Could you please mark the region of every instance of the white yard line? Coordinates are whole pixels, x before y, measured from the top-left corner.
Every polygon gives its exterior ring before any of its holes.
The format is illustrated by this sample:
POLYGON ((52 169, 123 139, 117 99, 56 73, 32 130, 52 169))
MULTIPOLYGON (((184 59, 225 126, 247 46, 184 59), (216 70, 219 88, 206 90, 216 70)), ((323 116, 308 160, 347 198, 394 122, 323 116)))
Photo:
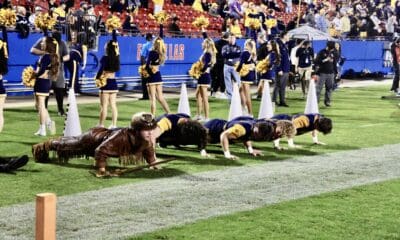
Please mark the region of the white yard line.
MULTIPOLYGON (((266 205, 305 197, 366 184, 383 181, 400 177, 400 144, 380 147, 348 151, 322 155, 270 162, 257 165, 226 168, 228 169, 186 175, 165 179, 152 180, 66 196, 59 198, 57 208, 57 239, 118 239, 159 229, 184 224, 211 217, 253 209, 266 205)), ((29 203, 0 208, 0 239, 34 239, 34 203, 29 203)))

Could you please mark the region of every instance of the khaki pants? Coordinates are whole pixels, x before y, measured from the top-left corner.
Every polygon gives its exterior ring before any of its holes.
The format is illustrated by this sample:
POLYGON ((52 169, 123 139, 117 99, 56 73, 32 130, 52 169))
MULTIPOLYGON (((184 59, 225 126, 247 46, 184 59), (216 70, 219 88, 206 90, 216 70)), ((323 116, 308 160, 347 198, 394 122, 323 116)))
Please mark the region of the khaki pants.
POLYGON ((312 67, 304 68, 300 68, 299 66, 298 70, 301 80, 301 85, 304 98, 307 95, 309 83, 310 79, 311 79, 312 67))

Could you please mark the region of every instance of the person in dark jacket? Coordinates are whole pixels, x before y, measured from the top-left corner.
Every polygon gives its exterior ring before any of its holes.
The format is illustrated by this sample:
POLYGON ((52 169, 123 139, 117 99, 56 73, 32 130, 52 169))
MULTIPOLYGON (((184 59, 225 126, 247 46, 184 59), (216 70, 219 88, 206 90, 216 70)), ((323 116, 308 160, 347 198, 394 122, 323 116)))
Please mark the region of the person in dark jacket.
POLYGON ((226 94, 229 100, 230 98, 231 100, 233 89, 233 84, 232 79, 236 84, 240 85, 240 77, 234 66, 240 61, 241 49, 236 43, 236 38, 234 35, 230 35, 229 38, 229 44, 225 45, 222 49, 222 55, 224 59, 224 80, 226 88, 226 94))
POLYGON ((328 40, 326 48, 321 50, 318 54, 316 58, 315 63, 317 67, 317 72, 319 79, 317 85, 317 94, 318 102, 320 99, 321 92, 325 84, 325 94, 324 103, 327 107, 331 106, 331 94, 333 90, 334 82, 334 78, 336 67, 336 60, 337 58, 335 48, 335 43, 328 40))
POLYGON ((280 64, 276 69, 277 76, 276 77, 276 82, 274 87, 272 101, 275 103, 279 94, 279 102, 278 106, 288 107, 285 98, 286 87, 289 75, 291 62, 290 61, 289 49, 288 48, 287 43, 289 39, 287 32, 282 32, 284 33, 281 33, 280 37, 277 41, 277 42, 279 46, 281 58, 280 64))
POLYGON ((169 25, 168 28, 168 32, 173 36, 177 37, 181 37, 183 36, 183 32, 181 30, 179 26, 179 18, 177 17, 173 17, 172 21, 169 25))
POLYGON ((308 88, 309 82, 311 78, 312 68, 314 57, 314 52, 311 46, 311 45, 310 41, 304 41, 301 46, 297 49, 296 53, 296 57, 298 57, 298 71, 300 75, 303 95, 304 98, 308 92, 308 88))
POLYGON ((228 44, 229 33, 224 33, 221 38, 222 39, 216 40, 214 44, 217 50, 216 57, 216 62, 211 70, 211 75, 212 79, 211 86, 211 95, 215 95, 216 97, 221 96, 222 96, 225 90, 224 75, 224 60, 222 56, 222 48, 226 45, 228 44))
POLYGON ((80 72, 84 70, 86 66, 87 54, 87 47, 85 44, 86 34, 84 33, 79 33, 75 39, 73 38, 72 45, 71 43, 69 54, 70 54, 70 58, 69 59, 65 64, 69 72, 70 79, 69 80, 69 88, 73 88, 75 93, 80 93, 81 91, 79 80, 80 72))

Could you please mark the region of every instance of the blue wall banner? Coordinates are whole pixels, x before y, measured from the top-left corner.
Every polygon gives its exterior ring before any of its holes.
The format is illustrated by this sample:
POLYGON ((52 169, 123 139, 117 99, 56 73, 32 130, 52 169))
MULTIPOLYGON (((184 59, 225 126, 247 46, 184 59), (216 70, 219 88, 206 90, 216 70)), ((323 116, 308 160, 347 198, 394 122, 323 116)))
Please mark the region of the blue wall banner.
MULTIPOLYGON (((188 76, 188 71, 193 63, 198 60, 202 53, 201 45, 203 38, 164 38, 167 49, 167 58, 166 62, 160 69, 166 87, 177 87, 183 82, 187 82, 193 86, 194 81, 188 76)), ((10 95, 31 94, 32 90, 24 87, 21 82, 21 75, 22 71, 26 66, 33 65, 38 60, 38 56, 30 54, 30 49, 38 39, 44 35, 37 33, 33 33, 26 39, 19 39, 16 32, 9 32, 9 73, 4 77, 6 86, 10 95)), ((351 68, 357 72, 366 69, 372 72, 377 71, 387 73, 392 70, 383 66, 384 41, 342 41, 342 54, 347 60, 343 68, 343 71, 351 68)), ((140 52, 142 45, 146 42, 144 37, 118 37, 121 56, 121 70, 116 74, 120 88, 132 89, 140 86, 140 77, 138 73, 138 68, 140 64, 140 52)), ((97 71, 98 66, 97 62, 102 56, 104 52, 104 46, 107 41, 111 39, 111 36, 100 36, 99 38, 97 51, 91 51, 87 63, 87 67, 82 74, 81 82, 86 90, 94 90, 95 88, 93 79, 97 71)), ((323 41, 314 41, 313 46, 316 53, 327 44, 323 41)), ((239 46, 243 47, 244 41, 241 39, 237 41, 239 46)))

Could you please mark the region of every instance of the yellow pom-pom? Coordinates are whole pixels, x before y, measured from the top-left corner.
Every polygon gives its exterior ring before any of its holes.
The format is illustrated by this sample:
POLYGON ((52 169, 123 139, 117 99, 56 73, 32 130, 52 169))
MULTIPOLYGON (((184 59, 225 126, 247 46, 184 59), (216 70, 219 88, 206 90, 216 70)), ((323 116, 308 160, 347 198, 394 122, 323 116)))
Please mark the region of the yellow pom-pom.
POLYGON ((47 13, 41 13, 37 15, 36 15, 34 24, 36 28, 42 29, 43 30, 47 30, 45 29, 51 30, 55 25, 57 21, 56 19, 52 17, 47 13))
POLYGON ((95 79, 95 83, 97 88, 99 88, 104 87, 107 83, 107 79, 106 74, 103 73, 98 79, 95 79))
POLYGON ((166 11, 160 11, 160 12, 154 15, 150 14, 149 15, 150 18, 155 20, 158 24, 162 24, 166 23, 169 18, 170 18, 166 11))
POLYGON ((22 83, 27 87, 33 87, 35 85, 36 75, 36 74, 32 66, 28 66, 23 70, 21 78, 22 78, 22 83))
MULTIPOLYGON (((242 77, 247 76, 249 74, 250 70, 248 64, 242 64, 242 68, 240 69, 239 74, 242 77)), ((234 67, 237 72, 237 69, 239 65, 239 63, 236 63, 234 67)))
POLYGON ((272 29, 270 28, 275 27, 277 26, 277 20, 273 18, 269 19, 268 18, 265 22, 268 29, 272 29))
POLYGON ((256 30, 260 29, 261 25, 261 23, 259 19, 255 18, 250 18, 249 21, 249 27, 254 30, 256 30))
POLYGON ((141 65, 138 69, 139 74, 144 78, 148 78, 150 76, 147 70, 146 69, 146 65, 141 65))
POLYGON ((209 24, 209 22, 208 18, 207 18, 202 15, 202 16, 197 17, 192 23, 192 25, 198 28, 202 28, 202 27, 206 28, 209 24))
POLYGON ((193 63, 190 70, 189 71, 189 75, 193 78, 198 80, 202 73, 201 69, 202 70, 204 66, 204 65, 202 61, 198 61, 194 63, 193 63))
POLYGON ((1 9, 0 12, 0 25, 3 26, 7 27, 11 27, 16 25, 16 18, 17 20, 16 14, 13 10, 9 9, 1 9))
POLYGON ((112 32, 114 30, 121 28, 122 24, 121 23, 120 18, 116 17, 117 16, 113 16, 109 18, 106 21, 105 25, 108 32, 112 32))
POLYGON ((269 69, 270 65, 270 62, 268 58, 266 58, 262 60, 257 63, 256 67, 256 71, 262 74, 266 73, 269 69))

